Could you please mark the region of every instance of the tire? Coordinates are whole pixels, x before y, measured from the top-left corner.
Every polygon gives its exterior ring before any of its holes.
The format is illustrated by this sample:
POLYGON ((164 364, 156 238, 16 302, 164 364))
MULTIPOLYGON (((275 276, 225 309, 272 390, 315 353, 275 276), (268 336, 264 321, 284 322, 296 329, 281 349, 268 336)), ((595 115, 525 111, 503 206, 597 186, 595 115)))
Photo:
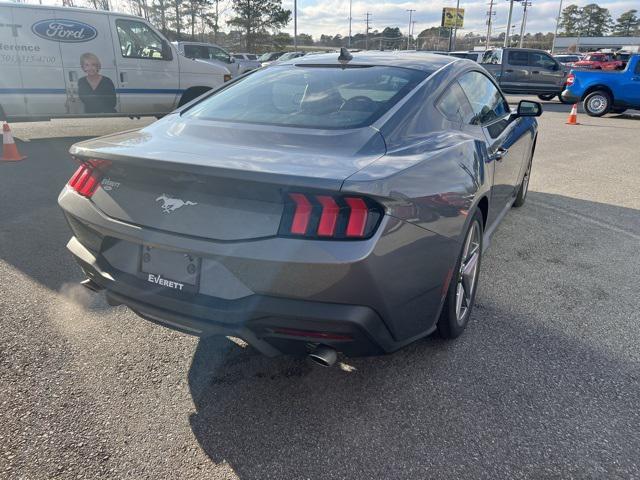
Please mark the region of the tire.
POLYGON ((531 151, 530 158, 527 167, 514 202, 512 206, 515 208, 518 208, 524 205, 528 191, 530 176, 532 167, 533 153, 533 146, 531 151))
POLYGON ((627 109, 628 108, 622 107, 612 107, 610 110, 611 113, 620 114, 624 113, 627 109))
POLYGON ((585 98, 583 102, 583 108, 588 115, 594 117, 600 117, 608 113, 612 105, 611 97, 607 91, 599 90, 590 93, 585 98))
POLYGON ((476 210, 464 236, 464 240, 457 259, 446 295, 442 311, 437 323, 437 329, 440 336, 446 339, 452 339, 457 337, 463 332, 467 325, 472 312, 478 285, 482 252, 483 228, 483 220, 481 212, 476 210), (471 280, 471 273, 474 274, 471 280), (466 269, 467 274, 463 274, 466 269))
POLYGON ((537 96, 539 99, 545 101, 549 101, 553 99, 556 95, 557 94, 541 94, 537 96))

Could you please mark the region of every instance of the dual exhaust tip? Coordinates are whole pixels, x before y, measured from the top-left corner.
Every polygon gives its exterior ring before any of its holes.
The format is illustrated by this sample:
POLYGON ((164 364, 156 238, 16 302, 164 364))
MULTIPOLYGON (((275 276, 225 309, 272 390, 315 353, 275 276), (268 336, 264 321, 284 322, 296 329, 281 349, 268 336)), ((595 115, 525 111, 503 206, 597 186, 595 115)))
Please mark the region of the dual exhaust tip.
MULTIPOLYGON (((324 345, 319 345, 313 352, 309 354, 309 358, 315 363, 324 367, 331 367, 337 362, 337 353, 335 349, 324 345)), ((103 287, 98 284, 90 278, 88 278, 79 283, 84 287, 93 292, 99 292, 103 290, 103 287)))

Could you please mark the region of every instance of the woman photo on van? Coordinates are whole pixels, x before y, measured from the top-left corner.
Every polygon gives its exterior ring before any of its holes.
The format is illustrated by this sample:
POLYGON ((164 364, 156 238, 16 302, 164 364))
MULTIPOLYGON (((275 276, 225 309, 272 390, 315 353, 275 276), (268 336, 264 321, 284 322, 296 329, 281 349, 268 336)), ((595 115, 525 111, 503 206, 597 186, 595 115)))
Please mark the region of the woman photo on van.
POLYGON ((115 87, 111 79, 100 74, 101 63, 98 57, 92 53, 83 53, 80 58, 81 67, 86 76, 78 79, 78 94, 84 106, 85 113, 116 113, 116 96, 115 87))

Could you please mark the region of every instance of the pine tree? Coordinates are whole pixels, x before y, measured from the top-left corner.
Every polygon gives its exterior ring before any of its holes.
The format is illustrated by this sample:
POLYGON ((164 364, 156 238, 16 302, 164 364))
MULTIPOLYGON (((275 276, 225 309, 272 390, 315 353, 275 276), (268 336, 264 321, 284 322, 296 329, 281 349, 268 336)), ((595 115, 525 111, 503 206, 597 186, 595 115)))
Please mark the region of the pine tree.
POLYGON ((620 17, 616 20, 616 24, 614 27, 614 35, 621 36, 632 36, 640 34, 640 18, 636 15, 638 11, 636 9, 632 9, 620 15, 620 17))

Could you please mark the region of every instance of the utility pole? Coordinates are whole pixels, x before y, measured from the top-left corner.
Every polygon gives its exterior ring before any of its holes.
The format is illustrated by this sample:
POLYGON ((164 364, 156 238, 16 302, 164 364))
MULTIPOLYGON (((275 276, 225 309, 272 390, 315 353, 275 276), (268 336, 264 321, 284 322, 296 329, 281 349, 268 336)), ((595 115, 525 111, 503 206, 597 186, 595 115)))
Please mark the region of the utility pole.
MULTIPOLYGON (((416 22, 415 19, 412 23, 411 35, 414 36, 415 36, 415 26, 416 22)), ((417 38, 414 39, 414 43, 413 45, 416 50, 418 49, 417 42, 417 38)))
POLYGON ((365 46, 365 50, 369 50, 368 49, 369 32, 370 26, 369 28, 370 18, 373 15, 369 12, 366 12, 366 29, 365 46))
POLYGON ((298 50, 297 49, 297 0, 294 0, 294 51, 298 50))
POLYGON ((490 0, 489 7, 490 7, 488 12, 487 13, 488 18, 487 23, 487 31, 486 46, 487 50, 488 50, 490 46, 490 42, 492 27, 492 18, 497 13, 493 11, 494 1, 495 0, 490 0))
POLYGON ((552 56, 554 54, 555 46, 556 39, 561 15, 562 9, 563 0, 560 0, 559 5, 558 14, 557 16, 555 29, 553 39, 551 51, 552 56))
POLYGON ((455 21, 455 25, 453 33, 452 46, 451 44, 450 51, 455 49, 456 42, 457 36, 458 14, 458 13, 460 1, 461 0, 457 0, 456 6, 455 21))
POLYGON ((523 0, 522 4, 523 4, 524 11, 523 9, 523 15, 521 27, 520 37, 519 48, 523 48, 524 34, 526 29, 527 13, 527 7, 532 6, 531 1, 525 0, 523 0))
POLYGON ((514 4, 514 0, 509 0, 510 2, 507 27, 506 32, 503 48, 504 46, 505 48, 510 46, 510 41, 511 27, 513 8, 514 4))
POLYGON ((348 46, 350 49, 351 45, 352 27, 352 0, 350 0, 349 3, 349 31, 348 46))
POLYGON ((408 11, 410 15, 409 22, 408 32, 407 45, 407 50, 409 50, 411 34, 412 18, 412 13, 416 11, 415 9, 408 9, 405 11, 408 11))

